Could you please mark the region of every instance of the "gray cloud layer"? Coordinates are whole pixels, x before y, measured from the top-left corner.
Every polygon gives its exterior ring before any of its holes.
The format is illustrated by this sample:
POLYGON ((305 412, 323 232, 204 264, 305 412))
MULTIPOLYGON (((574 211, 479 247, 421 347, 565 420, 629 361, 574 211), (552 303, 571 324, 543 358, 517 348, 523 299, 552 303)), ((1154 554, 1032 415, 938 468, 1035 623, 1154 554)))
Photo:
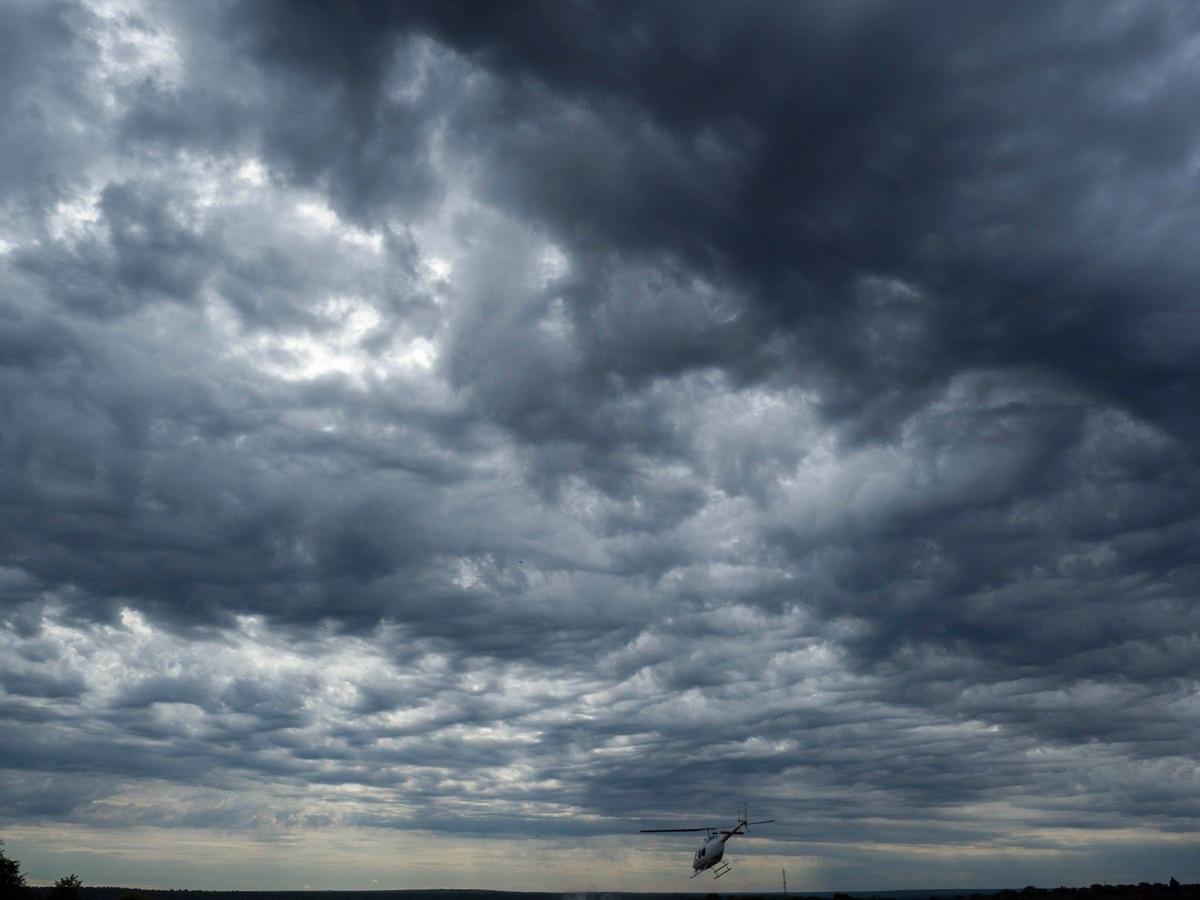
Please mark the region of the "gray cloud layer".
POLYGON ((769 853, 820 856, 830 879, 904 871, 916 848, 971 848, 959 881, 1000 877, 1007 852, 1049 853, 1045 878, 1087 878, 1076 855, 1192 865, 1200 792, 1193 745, 1198 724, 1199 322, 1195 310, 1196 10, 1189 4, 503 4, 255 4, 12 4, 4 12, 0 228, 0 664, 4 822, 271 828, 348 825, 407 827, 432 808, 446 834, 623 834, 637 819, 719 815, 745 796, 782 820, 769 853))

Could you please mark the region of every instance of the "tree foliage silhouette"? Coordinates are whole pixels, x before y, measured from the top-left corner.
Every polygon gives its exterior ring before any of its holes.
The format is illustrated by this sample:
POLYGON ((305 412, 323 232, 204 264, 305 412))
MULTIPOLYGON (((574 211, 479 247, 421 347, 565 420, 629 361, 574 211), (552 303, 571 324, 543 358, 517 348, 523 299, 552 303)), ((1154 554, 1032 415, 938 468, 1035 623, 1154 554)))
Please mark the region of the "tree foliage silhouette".
POLYGON ((8 858, 4 851, 3 841, 0 839, 0 900, 8 900, 17 896, 26 884, 25 876, 20 870, 20 865, 18 861, 8 858))
POLYGON ((51 900, 77 900, 80 894, 81 882, 79 878, 73 873, 56 881, 50 893, 51 900))

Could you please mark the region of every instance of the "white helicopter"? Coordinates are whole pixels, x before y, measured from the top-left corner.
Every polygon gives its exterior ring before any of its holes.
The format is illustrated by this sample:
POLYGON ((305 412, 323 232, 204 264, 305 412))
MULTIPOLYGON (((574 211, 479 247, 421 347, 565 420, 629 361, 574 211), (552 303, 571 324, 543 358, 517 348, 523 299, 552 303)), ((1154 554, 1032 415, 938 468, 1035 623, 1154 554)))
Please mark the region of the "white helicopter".
POLYGON ((709 869, 713 870, 714 880, 729 872, 733 866, 723 860, 725 844, 730 837, 743 832, 750 825, 764 824, 776 821, 772 819, 748 822, 748 807, 739 815, 737 824, 732 826, 689 828, 641 829, 641 833, 707 832, 707 836, 700 848, 696 852, 693 859, 693 873, 689 878, 693 878, 709 869))

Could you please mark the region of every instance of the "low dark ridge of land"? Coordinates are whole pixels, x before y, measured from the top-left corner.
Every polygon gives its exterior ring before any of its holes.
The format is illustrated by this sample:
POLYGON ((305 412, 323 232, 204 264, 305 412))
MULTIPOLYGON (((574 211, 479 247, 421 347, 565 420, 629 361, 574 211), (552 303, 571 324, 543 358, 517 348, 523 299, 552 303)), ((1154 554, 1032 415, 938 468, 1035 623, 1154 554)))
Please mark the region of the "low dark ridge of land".
MULTIPOLYGON (((724 894, 700 892, 684 893, 583 892, 517 892, 480 890, 288 891, 221 891, 135 889, 116 887, 82 887, 77 900, 784 900, 784 894, 733 892, 724 894)), ((1200 884, 1181 884, 1172 879, 1170 883, 1094 884, 1089 887, 1036 888, 984 890, 980 889, 827 892, 789 892, 787 897, 826 898, 834 900, 948 900, 955 898, 962 900, 1200 900, 1200 884)), ((24 888, 25 900, 48 900, 52 889, 48 887, 24 888)))

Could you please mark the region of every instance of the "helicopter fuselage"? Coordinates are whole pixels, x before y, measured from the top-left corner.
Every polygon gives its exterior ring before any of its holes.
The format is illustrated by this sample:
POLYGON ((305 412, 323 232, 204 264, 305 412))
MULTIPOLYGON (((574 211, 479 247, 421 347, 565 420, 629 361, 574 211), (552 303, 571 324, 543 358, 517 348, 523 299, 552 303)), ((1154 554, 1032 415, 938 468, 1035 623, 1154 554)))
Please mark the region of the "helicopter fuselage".
POLYGON ((713 866, 722 859, 727 839, 731 835, 725 834, 714 834, 705 840, 701 847, 694 853, 693 868, 697 873, 713 866))

